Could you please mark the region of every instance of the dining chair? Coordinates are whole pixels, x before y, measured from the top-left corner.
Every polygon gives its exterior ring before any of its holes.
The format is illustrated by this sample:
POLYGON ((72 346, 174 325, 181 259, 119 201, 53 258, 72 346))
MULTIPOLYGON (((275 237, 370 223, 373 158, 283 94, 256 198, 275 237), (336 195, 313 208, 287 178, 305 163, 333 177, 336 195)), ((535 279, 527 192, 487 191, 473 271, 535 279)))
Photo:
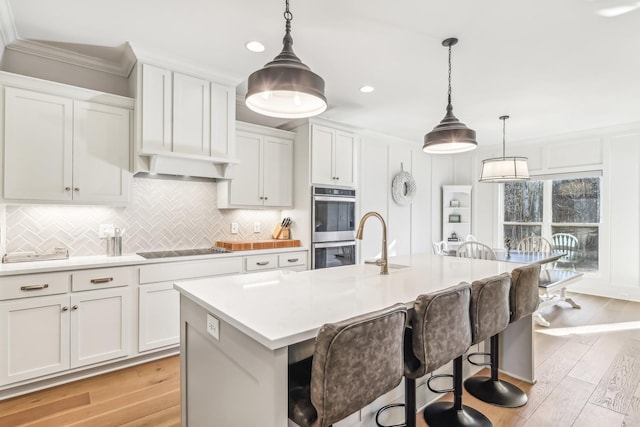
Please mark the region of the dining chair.
POLYGON ((459 257, 480 259, 491 260, 496 260, 497 258, 495 253, 491 247, 481 242, 473 241, 468 241, 459 246, 455 254, 459 257))
POLYGON ((578 260, 579 241, 574 235, 567 233, 557 233, 552 235, 553 247, 554 250, 565 253, 565 256, 559 259, 556 264, 560 266, 565 265, 569 266, 575 270, 575 265, 578 260))
POLYGON ((447 242, 443 240, 443 241, 436 242, 432 242, 432 246, 434 254, 439 255, 446 255, 448 251, 448 247, 447 242))
POLYGON ((477 239, 474 235, 470 234, 466 236, 465 241, 477 241, 477 239))
POLYGON ((540 236, 528 236, 520 240, 517 245, 517 250, 528 252, 547 253, 551 253, 553 250, 553 245, 549 240, 544 237, 540 236))

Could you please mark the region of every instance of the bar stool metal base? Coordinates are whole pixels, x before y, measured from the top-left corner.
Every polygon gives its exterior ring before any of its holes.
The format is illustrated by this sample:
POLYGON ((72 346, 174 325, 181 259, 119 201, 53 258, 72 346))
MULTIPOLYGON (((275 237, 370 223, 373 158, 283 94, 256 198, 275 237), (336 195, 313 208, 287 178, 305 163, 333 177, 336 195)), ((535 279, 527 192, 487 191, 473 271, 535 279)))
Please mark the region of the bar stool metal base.
POLYGON ((505 381, 495 380, 489 377, 470 377, 464 383, 464 387, 471 395, 484 402, 503 407, 512 408, 520 407, 526 404, 528 400, 526 393, 516 386, 505 381))
POLYGON ((488 418, 478 411, 463 404, 461 410, 455 410, 453 402, 437 402, 427 406, 424 410, 424 419, 427 424, 432 427, 492 427, 493 425, 488 418))

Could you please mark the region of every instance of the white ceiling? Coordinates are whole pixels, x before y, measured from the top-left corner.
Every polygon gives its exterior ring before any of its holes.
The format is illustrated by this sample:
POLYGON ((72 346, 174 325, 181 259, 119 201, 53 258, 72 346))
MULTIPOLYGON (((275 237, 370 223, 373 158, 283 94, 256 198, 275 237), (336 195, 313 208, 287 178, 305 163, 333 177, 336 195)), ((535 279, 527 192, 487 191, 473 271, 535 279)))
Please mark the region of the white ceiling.
MULTIPOLYGON (((293 46, 299 58, 325 79, 329 108, 322 117, 420 142, 445 114, 447 79, 447 49, 441 46, 442 39, 455 36, 461 40, 453 49, 453 107, 458 118, 477 131, 479 145, 501 144, 502 123, 497 118, 508 113, 507 143, 570 132, 640 121, 640 3, 635 0, 420 0, 391 1, 373 0, 291 0, 293 46), (597 11, 622 5, 634 10, 616 17, 601 17, 597 11), (377 88, 372 94, 361 94, 358 89, 366 84, 377 88)), ((279 53, 284 32, 284 0, 8 0, 19 39, 43 41, 110 60, 128 42, 152 52, 235 78, 239 83, 238 94, 244 96, 246 78, 279 53), (250 40, 260 40, 267 49, 256 55, 243 47, 250 40)))

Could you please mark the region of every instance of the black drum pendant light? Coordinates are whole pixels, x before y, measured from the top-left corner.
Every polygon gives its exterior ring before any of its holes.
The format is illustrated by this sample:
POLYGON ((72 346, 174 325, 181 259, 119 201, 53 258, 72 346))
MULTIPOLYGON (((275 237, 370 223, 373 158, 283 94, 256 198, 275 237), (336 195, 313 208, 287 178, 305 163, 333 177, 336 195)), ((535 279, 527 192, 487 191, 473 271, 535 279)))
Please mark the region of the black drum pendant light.
POLYGON ((487 159, 483 161, 481 176, 478 182, 498 183, 520 181, 525 181, 530 179, 526 157, 505 157, 505 136, 506 120, 510 117, 506 115, 498 118, 503 121, 503 146, 502 157, 487 159))
POLYGON ((425 135, 424 140, 423 151, 427 153, 436 154, 448 154, 465 152, 477 148, 476 132, 458 120, 452 112, 453 108, 451 102, 451 47, 458 43, 458 38, 447 38, 441 44, 449 49, 448 99, 447 112, 443 119, 432 131, 425 135))
POLYGON ((245 99, 247 107, 256 112, 267 116, 283 118, 299 118, 310 117, 322 113, 328 107, 324 93, 324 80, 316 74, 296 56, 292 48, 293 42, 291 35, 291 21, 293 17, 289 9, 289 0, 286 0, 286 8, 284 14, 286 22, 283 46, 281 53, 259 70, 251 74, 248 79, 248 89, 245 99))

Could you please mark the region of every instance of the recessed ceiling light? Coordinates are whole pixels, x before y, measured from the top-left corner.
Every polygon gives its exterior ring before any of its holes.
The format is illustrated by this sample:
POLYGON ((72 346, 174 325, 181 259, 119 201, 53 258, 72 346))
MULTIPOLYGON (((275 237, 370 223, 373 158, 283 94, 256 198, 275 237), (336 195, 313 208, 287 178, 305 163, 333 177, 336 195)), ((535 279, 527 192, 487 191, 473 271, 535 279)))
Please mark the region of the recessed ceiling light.
POLYGON ((375 88, 371 86, 366 85, 362 87, 361 86, 360 91, 363 93, 370 93, 374 91, 375 89, 375 88))
POLYGON ((263 44, 257 41, 250 41, 246 43, 246 47, 249 51, 258 53, 262 52, 266 49, 265 48, 263 44))

